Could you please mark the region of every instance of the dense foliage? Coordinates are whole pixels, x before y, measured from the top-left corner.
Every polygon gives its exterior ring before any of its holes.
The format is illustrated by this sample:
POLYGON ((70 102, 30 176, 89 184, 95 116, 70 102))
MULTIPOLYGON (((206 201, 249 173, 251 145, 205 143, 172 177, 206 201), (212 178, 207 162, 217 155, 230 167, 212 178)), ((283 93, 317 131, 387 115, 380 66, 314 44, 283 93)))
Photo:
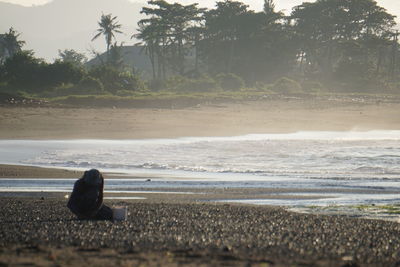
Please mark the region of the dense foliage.
POLYGON ((147 2, 151 7, 145 7, 142 12, 148 17, 139 22, 139 32, 136 36, 146 48, 153 67, 153 79, 164 80, 169 76, 178 74, 189 77, 207 75, 216 78, 218 74, 237 75, 243 79, 248 87, 261 82, 272 84, 282 77, 290 77, 301 82, 308 81, 321 82, 331 87, 350 88, 364 90, 384 86, 384 84, 398 79, 399 67, 397 60, 399 53, 394 17, 372 0, 318 0, 312 3, 306 2, 294 8, 289 17, 276 10, 273 0, 265 0, 263 12, 254 12, 241 2, 232 0, 218 1, 214 9, 199 9, 196 4, 189 5, 171 4, 163 0, 147 2))
POLYGON ((398 32, 394 30, 395 18, 373 0, 318 0, 312 3, 306 2, 293 8, 292 12, 287 16, 275 9, 274 0, 264 0, 264 11, 255 12, 242 2, 231 0, 217 1, 213 9, 199 8, 197 4, 184 5, 163 0, 150 0, 142 12, 146 17, 138 22, 138 33, 133 36, 140 40, 140 44, 149 58, 152 69, 152 78, 147 82, 141 81, 136 71, 125 64, 120 45, 115 42, 115 34, 122 32, 116 16, 103 14, 98 22, 99 28, 93 39, 104 35, 107 51, 103 58, 98 55, 99 63, 88 67, 86 56, 73 50, 59 51, 60 57, 52 63, 36 58, 32 51, 22 51, 23 41, 19 40, 20 34, 11 28, 8 32, 0 36, 0 90, 21 91, 44 96, 99 94, 110 94, 124 96, 143 90, 167 90, 179 93, 188 93, 254 90, 286 94, 312 93, 330 90, 349 92, 368 92, 399 91, 400 57, 398 42, 398 32))
POLYGON ((29 51, 16 52, 13 56, 7 58, 1 68, 1 80, 6 83, 2 85, 4 90, 11 92, 23 91, 32 94, 47 96, 77 95, 94 94, 115 94, 121 90, 131 91, 131 92, 143 89, 144 85, 136 74, 132 71, 128 71, 123 68, 118 68, 110 64, 105 64, 87 69, 83 66, 82 62, 76 60, 83 58, 74 52, 74 60, 62 57, 50 64, 33 56, 33 52, 29 51))

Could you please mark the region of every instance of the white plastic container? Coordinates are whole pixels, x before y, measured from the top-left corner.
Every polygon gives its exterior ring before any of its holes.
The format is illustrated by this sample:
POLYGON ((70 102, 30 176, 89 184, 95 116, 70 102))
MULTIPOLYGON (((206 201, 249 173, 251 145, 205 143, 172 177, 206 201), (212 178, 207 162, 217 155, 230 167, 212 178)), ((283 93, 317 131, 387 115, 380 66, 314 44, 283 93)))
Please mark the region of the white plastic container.
POLYGON ((127 206, 115 206, 112 208, 113 214, 113 220, 118 221, 123 221, 127 219, 128 212, 127 211, 127 206))

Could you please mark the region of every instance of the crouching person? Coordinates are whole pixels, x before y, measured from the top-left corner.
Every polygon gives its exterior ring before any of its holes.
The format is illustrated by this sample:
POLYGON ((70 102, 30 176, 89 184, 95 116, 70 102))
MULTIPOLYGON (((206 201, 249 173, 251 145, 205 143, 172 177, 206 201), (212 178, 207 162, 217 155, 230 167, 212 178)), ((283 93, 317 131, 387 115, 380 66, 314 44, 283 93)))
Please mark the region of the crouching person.
POLYGON ((83 177, 77 180, 74 185, 73 191, 68 202, 67 207, 81 220, 89 219, 98 220, 113 220, 113 214, 112 209, 107 206, 103 204, 103 197, 104 179, 101 173, 97 169, 92 169, 84 173, 83 177))

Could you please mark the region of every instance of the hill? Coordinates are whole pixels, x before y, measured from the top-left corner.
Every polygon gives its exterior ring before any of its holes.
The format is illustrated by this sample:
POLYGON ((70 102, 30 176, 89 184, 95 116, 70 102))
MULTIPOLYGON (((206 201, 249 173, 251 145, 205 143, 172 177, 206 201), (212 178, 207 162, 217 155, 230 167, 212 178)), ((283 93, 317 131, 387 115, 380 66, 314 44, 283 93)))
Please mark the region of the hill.
POLYGON ((93 48, 99 51, 105 51, 105 44, 103 39, 99 39, 93 42, 91 40, 97 28, 97 23, 102 13, 106 14, 111 13, 116 16, 118 16, 118 20, 123 26, 124 35, 117 35, 118 42, 124 41, 127 44, 132 44, 136 42, 129 37, 135 32, 137 26, 137 22, 140 18, 140 11, 143 5, 139 3, 133 3, 126 0, 56 0, 44 5, 38 6, 26 7, 18 5, 0 2, 0 32, 6 32, 11 27, 21 33, 21 39, 26 41, 25 49, 33 49, 37 55, 51 61, 58 55, 58 49, 74 49, 85 53, 90 56, 89 51, 93 48))
MULTIPOLYGON (((130 67, 134 67, 144 77, 151 77, 152 72, 152 68, 150 60, 148 56, 144 51, 143 47, 139 46, 123 46, 119 47, 121 56, 125 65, 130 67)), ((89 67, 97 65, 102 63, 106 61, 107 56, 106 52, 101 54, 94 57, 85 64, 89 67)))

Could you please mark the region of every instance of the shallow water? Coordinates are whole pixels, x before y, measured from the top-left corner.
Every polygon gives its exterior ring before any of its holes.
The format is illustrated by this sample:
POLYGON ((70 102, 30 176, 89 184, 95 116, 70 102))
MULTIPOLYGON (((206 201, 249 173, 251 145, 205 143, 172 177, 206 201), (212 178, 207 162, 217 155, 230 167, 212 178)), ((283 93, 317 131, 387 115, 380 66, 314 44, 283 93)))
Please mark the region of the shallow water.
MULTIPOLYGON (((302 132, 287 134, 250 135, 234 137, 189 138, 144 140, 51 140, 40 141, 24 140, 0 140, 0 163, 78 169, 98 168, 102 171, 124 173, 128 179, 118 179, 108 181, 107 188, 108 192, 145 190, 154 192, 161 188, 194 189, 209 188, 288 188, 310 190, 318 189, 337 190, 341 189, 374 190, 374 194, 366 195, 351 194, 328 196, 316 204, 330 205, 332 200, 339 205, 372 203, 399 203, 399 198, 392 192, 400 192, 400 131, 373 131, 369 132, 302 132), (128 178, 132 176, 144 178, 137 181, 128 178), (148 176, 152 178, 151 183, 146 182, 148 176)), ((20 181, 3 179, 0 183, 0 191, 22 190, 71 190, 73 180, 63 179, 51 180, 39 180, 25 179, 20 181)), ((251 203, 295 206, 300 205, 314 205, 315 203, 293 199, 265 200, 252 200, 251 203)))

